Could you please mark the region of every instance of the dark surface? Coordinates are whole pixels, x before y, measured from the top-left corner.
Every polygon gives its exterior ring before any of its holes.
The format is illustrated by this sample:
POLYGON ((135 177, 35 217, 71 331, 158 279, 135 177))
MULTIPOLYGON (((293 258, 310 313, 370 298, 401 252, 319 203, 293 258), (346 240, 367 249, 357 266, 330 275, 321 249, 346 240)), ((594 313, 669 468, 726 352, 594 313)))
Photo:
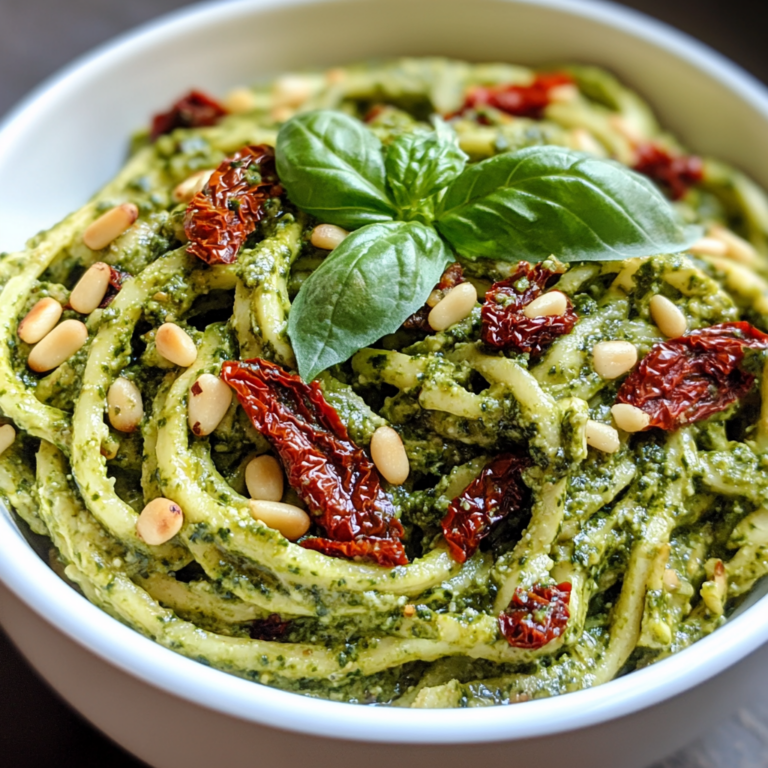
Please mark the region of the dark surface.
MULTIPOLYGON (((78 55, 121 32, 165 12, 189 4, 181 0, 29 0, 0 0, 0 116, 41 80, 78 55)), ((56 697, 32 671, 0 631, 0 765, 10 768, 77 765, 83 768, 137 768, 141 765, 91 728, 56 697)), ((763 0, 636 0, 622 4, 641 10, 690 33, 734 60, 768 83, 768 50, 763 0)), ((766 768, 768 764, 768 693, 756 700, 744 701, 738 712, 689 748, 654 768, 766 768)))
POLYGON ((133 758, 95 731, 56 696, 31 670, 5 636, 0 631, 0 723, 0 764, 7 768, 40 768, 47 766, 64 768, 76 763, 84 768, 138 768, 145 765, 133 758))

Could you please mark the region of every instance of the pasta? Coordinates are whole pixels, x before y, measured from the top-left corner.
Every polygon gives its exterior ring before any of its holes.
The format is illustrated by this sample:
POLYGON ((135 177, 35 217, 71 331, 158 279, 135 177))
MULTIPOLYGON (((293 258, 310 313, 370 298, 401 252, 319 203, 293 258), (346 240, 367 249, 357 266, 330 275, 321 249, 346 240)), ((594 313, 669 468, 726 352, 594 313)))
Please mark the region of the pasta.
POLYGON ((188 125, 175 113, 135 136, 126 166, 89 203, 15 253, 0 255, 0 411, 17 436, 0 456, 0 490, 23 527, 50 540, 51 562, 66 580, 110 615, 177 653, 256 682, 333 700, 411 707, 450 707, 513 703, 596 685, 680 651, 715 629, 768 570, 768 388, 761 330, 768 330, 768 199, 747 176, 719 161, 694 158, 660 128, 647 104, 607 73, 592 67, 570 67, 549 81, 524 67, 433 59, 408 59, 285 77, 238 92, 217 112, 193 91, 184 110, 208 109, 204 122, 188 125), (392 515, 375 541, 397 555, 341 556, 318 509, 307 504, 303 479, 255 506, 247 489, 263 481, 246 471, 255 457, 271 455, 293 476, 274 432, 259 428, 238 387, 230 362, 257 359, 282 387, 299 387, 301 362, 289 320, 298 293, 330 256, 320 244, 346 242, 339 226, 312 235, 324 220, 313 207, 298 205, 266 171, 269 155, 234 155, 246 147, 274 147, 282 123, 313 110, 333 110, 362 120, 386 148, 398 137, 427 130, 430 114, 443 114, 470 164, 530 147, 559 146, 633 167, 659 182, 683 221, 705 227, 706 235, 681 252, 617 259, 558 261, 559 252, 526 273, 502 241, 492 259, 463 259, 457 284, 446 272, 421 313, 318 374, 315 392, 331 407, 364 462, 385 472, 386 452, 404 446, 409 478, 398 484, 375 480, 392 515), (679 351, 677 335, 661 333, 665 323, 683 323, 685 336, 713 346, 712 329, 750 323, 727 374, 731 393, 720 393, 706 415, 665 424, 630 392, 660 348, 679 351), (213 170, 232 156, 258 213, 233 250, 234 260, 205 262, 188 245, 189 221, 213 170), (61 362, 35 373, 27 363, 34 344, 19 338, 22 319, 32 339, 45 313, 30 314, 42 298, 64 306, 60 321, 83 323, 88 337, 61 362), (520 322, 555 329, 539 347, 511 352, 486 330, 493 300, 504 310, 537 283, 549 304, 537 314, 520 304, 520 322), (496 488, 508 507, 472 545, 445 521, 465 520, 478 488, 496 488), (443 306, 448 325, 436 331, 426 318, 461 283, 466 309, 443 306), (72 289, 91 280, 101 305, 86 314, 71 307, 72 289), (208 391, 198 384, 206 373, 229 383, 239 397, 205 394, 190 417, 191 399, 208 391), (369 463, 371 436, 383 427, 394 427, 393 437, 369 463), (289 504, 304 532, 282 535, 283 504, 289 504), (94 264, 108 264, 111 288, 97 280, 94 264), (178 527, 154 542, 158 521, 178 527), (97 220, 108 241, 94 239, 97 220), (146 510, 160 498, 156 519, 146 510))

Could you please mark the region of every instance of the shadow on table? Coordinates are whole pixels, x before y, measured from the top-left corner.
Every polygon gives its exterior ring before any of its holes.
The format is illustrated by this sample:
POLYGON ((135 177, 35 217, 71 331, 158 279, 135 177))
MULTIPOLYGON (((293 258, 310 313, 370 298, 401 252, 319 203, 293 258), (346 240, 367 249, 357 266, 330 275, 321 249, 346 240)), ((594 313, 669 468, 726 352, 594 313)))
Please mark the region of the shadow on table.
POLYGON ((0 722, 0 761, 5 768, 42 768, 46 766, 76 765, 80 768, 141 768, 145 765, 129 755, 94 729, 62 701, 36 674, 19 654, 4 634, 0 631, 0 722))

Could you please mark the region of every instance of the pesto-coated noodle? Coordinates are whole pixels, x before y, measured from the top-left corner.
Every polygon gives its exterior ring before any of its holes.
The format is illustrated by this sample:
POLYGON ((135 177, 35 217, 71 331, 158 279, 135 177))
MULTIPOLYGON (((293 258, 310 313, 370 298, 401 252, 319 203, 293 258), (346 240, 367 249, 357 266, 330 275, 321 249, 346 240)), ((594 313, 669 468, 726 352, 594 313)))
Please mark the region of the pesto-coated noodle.
MULTIPOLYGON (((497 94, 529 86, 536 73, 511 65, 473 65, 441 59, 412 59, 299 75, 307 93, 300 105, 284 106, 280 82, 250 89, 251 107, 207 127, 179 128, 156 139, 138 135, 124 170, 87 205, 32 241, 24 252, 0 255, 0 411, 18 435, 0 457, 0 492, 33 533, 47 535, 66 576, 87 598, 124 623, 179 653, 257 682, 336 700, 420 707, 474 706, 522 701, 595 685, 674 653, 715 629, 768 569, 768 364, 759 343, 743 357, 744 394, 718 413, 666 431, 616 432, 617 450, 586 436, 592 421, 613 427, 611 411, 628 371, 611 380, 596 373, 592 351, 600 341, 630 341, 641 360, 664 338, 648 306, 655 295, 665 295, 683 314, 688 332, 743 320, 768 330, 768 201, 751 180, 717 160, 693 160, 659 125, 643 101, 600 69, 573 66, 546 103, 513 115, 497 94), (446 290, 415 320, 320 372, 316 380, 354 442, 367 452, 375 429, 391 425, 402 439, 411 471, 402 486, 382 485, 403 527, 408 564, 387 568, 369 560, 331 557, 291 541, 253 517, 244 476, 248 462, 276 449, 252 424, 236 397, 212 434, 199 437, 188 426, 189 392, 202 373, 219 375, 224 361, 261 358, 295 372, 303 355, 288 333, 292 301, 329 254, 310 242, 323 194, 299 210, 279 188, 233 263, 209 265, 187 252, 181 182, 218 164, 246 145, 274 145, 282 122, 311 110, 338 110, 361 119, 386 148, 400 135, 426 132, 431 114, 442 115, 470 163, 528 147, 555 145, 634 166, 661 181, 681 220, 703 226, 709 237, 683 252, 620 260, 546 261, 577 323, 533 354, 497 349, 484 336, 481 303, 444 330, 433 332, 425 318, 446 290), (440 524, 494 458, 507 453, 523 458, 521 504, 461 563, 440 524), (20 320, 45 296, 63 304, 63 318, 85 321, 89 339, 79 351, 49 373, 35 374, 26 365, 31 347, 16 335, 20 320), (521 594, 562 584, 570 585, 566 625, 543 643, 514 644, 502 633, 498 618, 521 594), (68 306, 71 289, 95 261, 128 273, 113 300, 84 317, 68 306), (135 527, 144 506, 161 496, 184 510, 181 531, 161 545, 148 544, 135 527), (107 417, 107 392, 120 376, 131 380, 141 394, 143 417, 135 432, 118 432, 107 417), (83 233, 100 215, 123 202, 138 205, 140 219, 99 252, 83 244, 83 233), (174 366, 157 351, 154 334, 164 322, 180 326, 195 342, 198 357, 188 369, 174 366), (649 166, 651 146, 686 165, 680 178, 664 177, 649 166)), ((516 271, 515 254, 501 241, 491 258, 459 259, 479 298, 516 271)), ((423 207, 409 207, 407 183, 386 203, 368 189, 357 197, 377 223, 398 214, 421 233, 432 220, 423 207)), ((433 183, 417 174, 409 183, 439 205, 449 178, 433 183)), ((305 509, 300 490, 286 483, 282 501, 305 509)), ((455 148, 450 161, 460 170, 464 156, 455 148)), ((433 233, 437 257, 446 242, 433 233)))

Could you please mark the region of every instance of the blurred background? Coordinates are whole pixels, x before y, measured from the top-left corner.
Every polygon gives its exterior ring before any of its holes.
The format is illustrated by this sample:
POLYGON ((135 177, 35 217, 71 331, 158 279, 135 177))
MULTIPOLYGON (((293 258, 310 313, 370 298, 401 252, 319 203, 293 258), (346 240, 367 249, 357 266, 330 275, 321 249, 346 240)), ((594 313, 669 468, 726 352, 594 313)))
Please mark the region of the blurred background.
MULTIPOLYGON (((76 57, 120 33, 163 14, 190 4, 184 0, 0 0, 0 118, 34 86, 76 57)), ((39 768, 50 765, 77 765, 81 768, 135 768, 142 765, 105 739, 74 714, 38 679, 0 631, 0 763, 7 768, 39 768)), ((621 4, 640 10, 691 34, 721 52, 768 84, 768 48, 765 23, 768 18, 765 4, 749 0, 627 0, 621 4)), ((767 692, 747 694, 740 709, 690 747, 653 768, 766 768, 768 764, 768 668, 763 681, 756 681, 754 690, 767 692)))

